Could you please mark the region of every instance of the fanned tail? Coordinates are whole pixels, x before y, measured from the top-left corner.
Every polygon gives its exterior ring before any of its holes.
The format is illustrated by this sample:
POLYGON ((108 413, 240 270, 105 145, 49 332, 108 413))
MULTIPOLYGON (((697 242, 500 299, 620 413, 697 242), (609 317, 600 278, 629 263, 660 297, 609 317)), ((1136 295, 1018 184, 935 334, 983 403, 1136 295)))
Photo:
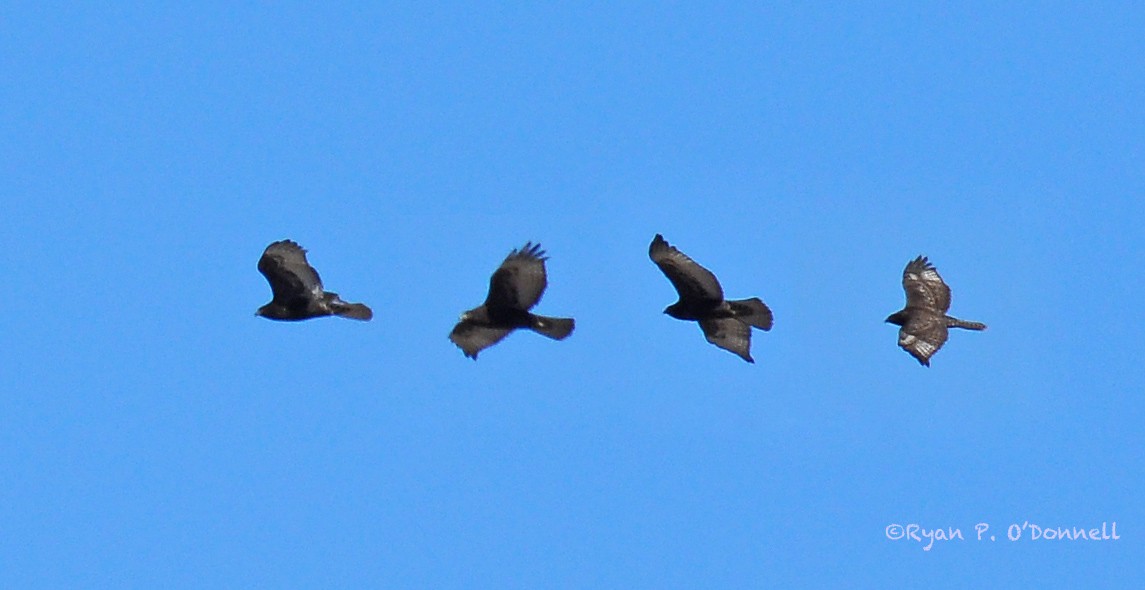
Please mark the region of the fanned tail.
POLYGON ((747 324, 765 331, 770 330, 773 325, 773 315, 770 309, 758 297, 742 300, 728 301, 736 318, 747 324))
POLYGON ((573 318, 558 318, 535 315, 531 316, 530 328, 534 331, 555 340, 562 340, 571 334, 575 325, 573 318))
POLYGON ((984 324, 979 322, 967 321, 947 316, 947 323, 948 327, 955 327, 965 329, 979 331, 984 330, 988 327, 984 324))

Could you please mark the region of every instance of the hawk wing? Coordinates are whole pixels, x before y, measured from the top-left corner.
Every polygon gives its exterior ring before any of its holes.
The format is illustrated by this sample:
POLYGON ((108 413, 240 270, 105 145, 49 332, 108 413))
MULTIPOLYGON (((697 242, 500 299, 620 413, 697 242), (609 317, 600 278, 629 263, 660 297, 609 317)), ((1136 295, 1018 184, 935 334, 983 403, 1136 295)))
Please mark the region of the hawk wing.
POLYGON ((285 240, 269 244, 258 262, 258 270, 265 276, 271 287, 273 294, 273 301, 277 303, 285 303, 302 298, 320 299, 323 291, 321 280, 316 270, 307 262, 306 251, 293 241, 285 240))
POLYGON ((540 245, 529 242, 522 248, 513 250, 506 258, 491 278, 489 291, 485 304, 490 307, 515 309, 525 311, 533 307, 540 299, 547 285, 546 272, 544 262, 547 258, 540 245))
POLYGON ((724 297, 722 289, 714 274, 694 261, 674 247, 668 244, 661 235, 657 234, 650 245, 649 256, 671 282, 678 293, 681 300, 689 302, 699 302, 703 301, 720 302, 724 297))
POLYGON ((709 342, 723 349, 730 351, 750 363, 755 363, 750 354, 751 327, 735 319, 729 318, 715 318, 699 320, 700 326, 709 342))
POLYGON ((449 336, 450 340, 464 351, 465 356, 476 360, 478 352, 495 344, 505 338, 513 330, 509 328, 496 328, 484 326, 469 322, 462 321, 455 326, 449 336))
POLYGON ((907 265, 903 273, 903 287, 906 293, 907 301, 907 307, 919 307, 933 310, 937 312, 944 313, 949 309, 951 300, 951 293, 949 288, 938 274, 934 266, 923 256, 919 256, 907 265))
POLYGON ((945 324, 945 319, 939 314, 916 313, 900 328, 898 345, 918 360, 922 365, 929 366, 929 360, 943 345, 946 341, 948 336, 948 330, 945 324))

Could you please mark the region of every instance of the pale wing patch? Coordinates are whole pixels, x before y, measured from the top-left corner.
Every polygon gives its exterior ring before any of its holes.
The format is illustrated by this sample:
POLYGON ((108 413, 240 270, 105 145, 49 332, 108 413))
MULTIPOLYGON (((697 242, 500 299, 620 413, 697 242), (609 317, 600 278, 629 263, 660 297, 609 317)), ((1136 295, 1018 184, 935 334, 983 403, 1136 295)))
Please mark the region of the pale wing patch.
POLYGON ((463 322, 456 325, 449 337, 458 347, 462 349, 466 356, 475 359, 478 353, 504 339, 511 331, 510 329, 492 328, 463 322))
POLYGON ((913 348, 922 355, 929 358, 937 349, 937 347, 930 343, 923 340, 918 340, 913 344, 913 348))
POLYGON ((732 333, 722 330, 708 337, 710 341, 716 342, 717 341, 730 347, 734 350, 745 350, 748 346, 751 340, 738 333, 732 333))
POLYGON ((936 344, 920 338, 912 334, 906 333, 900 333, 899 346, 910 352, 918 357, 925 362, 928 359, 941 347, 941 343, 936 344))
POLYGON ((707 340, 716 346, 734 353, 749 362, 754 362, 750 355, 750 327, 737 320, 728 318, 703 320, 699 322, 707 340))

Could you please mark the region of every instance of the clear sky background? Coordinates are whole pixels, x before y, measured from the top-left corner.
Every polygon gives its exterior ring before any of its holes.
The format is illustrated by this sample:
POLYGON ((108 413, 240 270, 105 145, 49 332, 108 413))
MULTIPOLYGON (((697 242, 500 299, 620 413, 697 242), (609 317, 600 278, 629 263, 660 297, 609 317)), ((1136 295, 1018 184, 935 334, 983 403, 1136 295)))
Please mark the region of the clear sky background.
POLYGON ((0 4, 0 264, 8 280, 0 359, 0 586, 7 588, 637 588, 1144 587, 1145 381, 1142 345, 1145 229, 1145 10, 1137 3, 679 3, 449 4, 18 2, 0 4), (549 250, 549 289, 536 311, 577 318, 577 331, 563 343, 520 332, 470 362, 446 338, 459 313, 482 302, 492 270, 528 239, 549 250), (708 344, 697 327, 661 314, 676 294, 646 254, 656 232, 717 274, 730 298, 760 297, 775 310, 775 329, 753 336, 754 366, 708 344), (302 243, 330 289, 374 307, 374 321, 272 322, 252 315, 271 295, 255 264, 266 244, 286 237, 302 243), (886 316, 902 306, 901 268, 917 254, 928 254, 954 290, 952 315, 989 324, 986 333, 955 331, 927 370, 898 348, 886 316), (1007 541, 1010 523, 1092 528, 1117 521, 1119 541, 1007 541), (888 524, 960 528, 966 540, 934 545, 887 539, 888 524), (989 523, 996 542, 975 540, 977 522, 989 523))

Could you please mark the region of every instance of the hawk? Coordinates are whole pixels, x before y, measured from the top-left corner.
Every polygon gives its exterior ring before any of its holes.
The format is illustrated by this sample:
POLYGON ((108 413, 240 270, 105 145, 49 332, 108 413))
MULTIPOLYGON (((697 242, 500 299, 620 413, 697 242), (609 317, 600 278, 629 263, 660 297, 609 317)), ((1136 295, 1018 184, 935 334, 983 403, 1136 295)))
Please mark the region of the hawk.
POLYGON ((563 340, 574 330, 574 320, 570 318, 555 318, 533 314, 528 311, 539 302, 547 285, 546 271, 544 261, 548 259, 540 245, 527 242, 522 248, 512 250, 492 276, 485 304, 464 313, 449 335, 450 340, 464 352, 465 356, 476 360, 479 352, 499 342, 515 329, 526 328, 555 340, 563 340))
POLYGON ((258 262, 258 270, 265 276, 271 287, 273 295, 272 301, 256 310, 256 315, 275 320, 296 321, 325 316, 334 315, 360 320, 371 320, 372 310, 364 304, 344 302, 336 293, 324 291, 318 272, 307 262, 305 250, 292 240, 283 240, 269 244, 258 262))
POLYGON ((986 324, 962 320, 946 315, 951 303, 951 291, 925 256, 920 256, 908 263, 904 270, 902 282, 906 295, 906 307, 888 317, 884 321, 900 326, 898 344, 924 366, 929 366, 929 359, 941 348, 948 338, 948 328, 953 327, 979 331, 986 329, 986 324))
POLYGON ((664 313, 681 320, 697 321, 707 340, 716 346, 732 352, 749 363, 755 363, 750 354, 751 327, 768 331, 773 325, 773 316, 771 311, 759 298, 725 301, 721 285, 712 273, 666 242, 661 234, 656 234, 650 246, 648 255, 672 283, 679 295, 679 300, 665 309, 664 313))

